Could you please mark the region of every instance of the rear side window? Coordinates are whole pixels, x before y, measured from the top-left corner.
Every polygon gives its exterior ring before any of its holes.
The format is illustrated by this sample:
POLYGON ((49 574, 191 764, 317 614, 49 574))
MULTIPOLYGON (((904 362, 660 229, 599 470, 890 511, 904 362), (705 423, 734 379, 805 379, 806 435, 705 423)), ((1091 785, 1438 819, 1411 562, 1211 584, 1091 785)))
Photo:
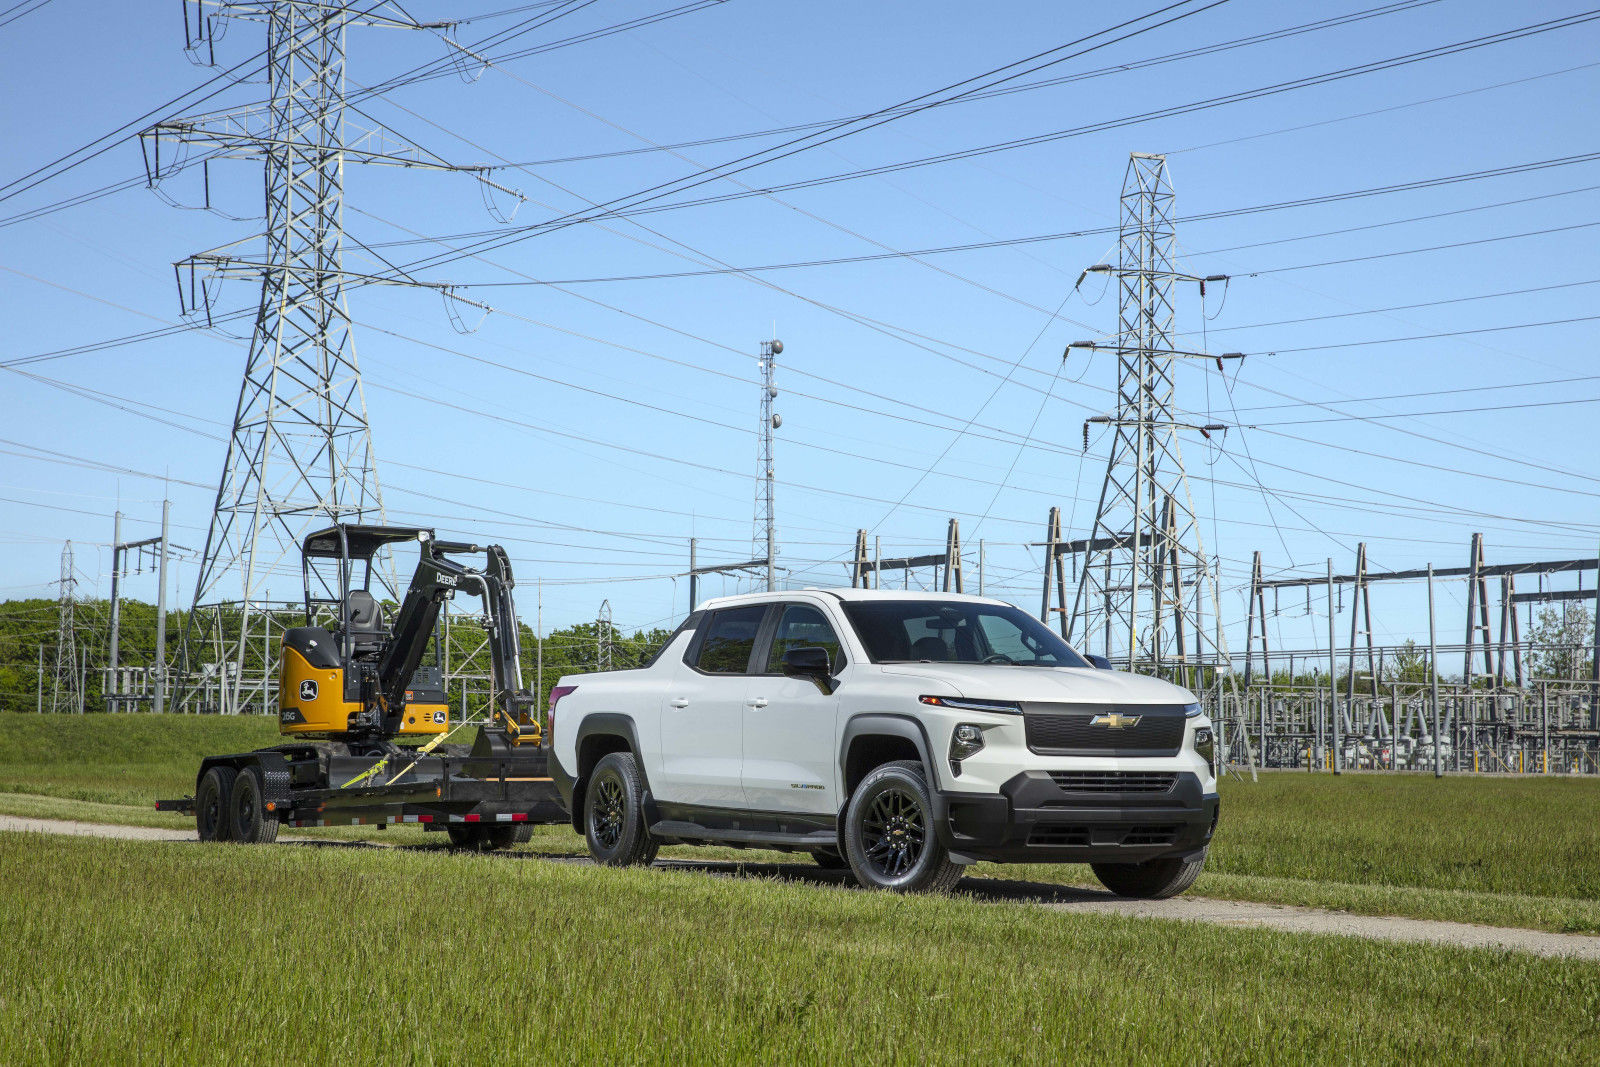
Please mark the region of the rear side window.
POLYGON ((722 674, 742 674, 748 672, 757 634, 767 610, 766 604, 715 611, 702 625, 705 633, 694 665, 701 671, 722 674))

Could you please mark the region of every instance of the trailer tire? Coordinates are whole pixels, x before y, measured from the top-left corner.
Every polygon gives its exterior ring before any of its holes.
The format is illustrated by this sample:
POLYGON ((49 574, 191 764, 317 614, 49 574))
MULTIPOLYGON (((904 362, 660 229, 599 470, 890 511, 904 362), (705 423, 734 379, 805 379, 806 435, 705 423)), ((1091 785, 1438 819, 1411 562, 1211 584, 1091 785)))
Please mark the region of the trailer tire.
POLYGON ((583 809, 583 822, 588 848, 596 863, 607 866, 647 866, 654 862, 660 842, 649 833, 643 810, 644 782, 634 756, 628 752, 612 752, 601 759, 590 776, 585 793, 583 809))
POLYGON ((825 848, 813 850, 811 854, 818 867, 825 870, 844 870, 849 869, 849 863, 842 853, 835 849, 825 848))
POLYGON ((232 789, 237 772, 234 767, 220 764, 211 767, 202 776, 196 791, 195 808, 198 839, 202 842, 223 842, 231 840, 231 821, 229 814, 232 789))
POLYGON ((275 842, 278 833, 279 820, 275 812, 269 812, 266 807, 262 774, 259 768, 251 767, 237 774, 232 785, 228 807, 229 815, 228 824, 232 840, 244 844, 262 844, 275 842))

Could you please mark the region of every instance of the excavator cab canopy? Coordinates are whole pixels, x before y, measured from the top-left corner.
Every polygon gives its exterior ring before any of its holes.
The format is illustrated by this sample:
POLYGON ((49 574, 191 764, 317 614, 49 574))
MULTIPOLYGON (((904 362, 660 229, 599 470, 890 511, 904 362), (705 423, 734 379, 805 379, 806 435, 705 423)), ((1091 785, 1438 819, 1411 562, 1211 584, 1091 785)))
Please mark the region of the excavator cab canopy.
MULTIPOLYGON (((353 524, 339 524, 307 535, 302 543, 302 559, 307 625, 313 625, 319 605, 337 607, 339 628, 378 629, 381 625, 381 612, 377 611, 378 598, 373 595, 374 560, 386 546, 408 542, 426 542, 435 538, 432 528, 353 524)), ((387 588, 388 584, 380 573, 381 593, 398 600, 398 590, 387 588)))

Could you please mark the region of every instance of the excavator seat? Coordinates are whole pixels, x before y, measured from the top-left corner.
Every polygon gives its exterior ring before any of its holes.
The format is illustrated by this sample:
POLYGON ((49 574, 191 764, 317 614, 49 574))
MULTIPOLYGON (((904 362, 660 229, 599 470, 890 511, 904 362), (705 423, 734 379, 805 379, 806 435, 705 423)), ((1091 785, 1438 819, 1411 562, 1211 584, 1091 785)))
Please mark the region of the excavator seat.
POLYGON ((381 607, 371 593, 362 589, 352 589, 346 594, 344 633, 350 641, 352 653, 357 655, 379 651, 388 635, 381 607))

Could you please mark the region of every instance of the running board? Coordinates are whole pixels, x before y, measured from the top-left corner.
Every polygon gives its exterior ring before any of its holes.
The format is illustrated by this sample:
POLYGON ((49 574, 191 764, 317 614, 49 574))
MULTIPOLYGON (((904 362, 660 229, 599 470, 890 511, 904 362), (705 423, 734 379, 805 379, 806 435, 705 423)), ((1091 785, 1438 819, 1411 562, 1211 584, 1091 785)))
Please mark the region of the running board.
POLYGON ((837 835, 833 831, 821 830, 805 833, 716 828, 711 828, 687 821, 663 820, 649 826, 650 833, 656 837, 689 842, 724 843, 742 845, 767 845, 809 849, 838 847, 837 835))

